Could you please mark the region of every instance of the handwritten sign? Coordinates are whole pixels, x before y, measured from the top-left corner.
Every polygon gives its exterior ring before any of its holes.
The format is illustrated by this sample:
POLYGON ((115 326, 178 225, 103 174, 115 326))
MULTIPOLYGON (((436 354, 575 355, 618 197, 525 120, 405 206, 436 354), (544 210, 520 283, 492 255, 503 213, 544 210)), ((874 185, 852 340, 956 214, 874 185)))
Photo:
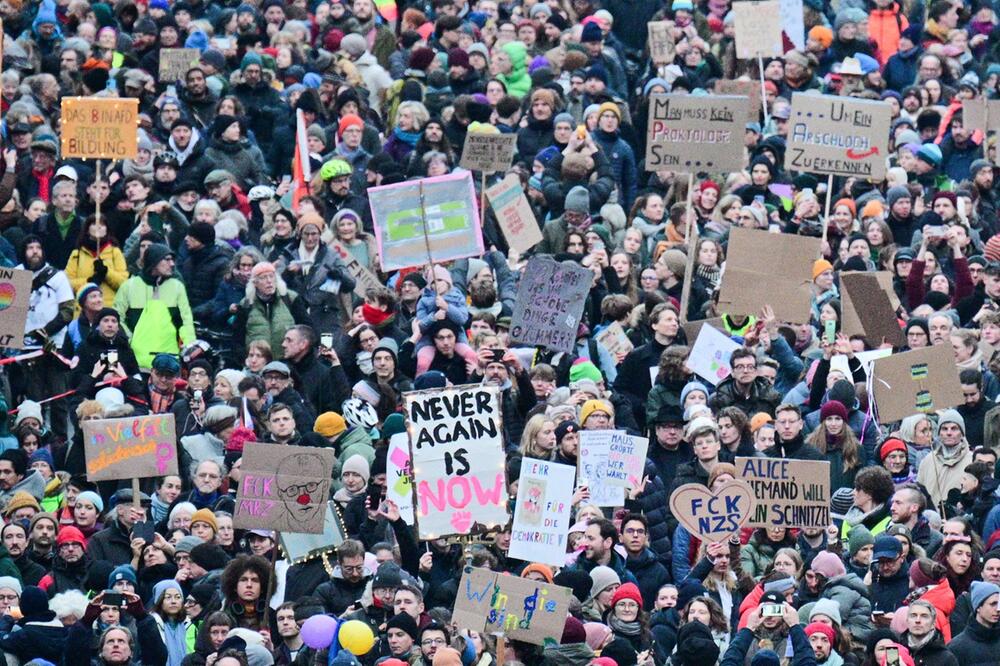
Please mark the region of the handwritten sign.
POLYGON ((496 387, 470 385, 404 393, 403 400, 408 423, 415 490, 415 506, 420 539, 433 539, 456 534, 470 534, 477 524, 489 529, 505 525, 509 519, 506 502, 504 440, 499 391, 496 387))
POLYGON ((781 56, 784 52, 783 48, 780 4, 778 0, 747 0, 733 3, 732 10, 734 15, 736 54, 739 59, 754 59, 761 57, 781 56))
POLYGON ((382 186, 368 189, 370 205, 382 269, 388 271, 427 264, 430 255, 436 263, 482 255, 484 251, 477 200, 470 171, 382 186))
POLYGON ((758 81, 735 79, 717 79, 714 88, 715 93, 719 95, 726 95, 745 96, 749 98, 747 120, 747 122, 758 122, 762 108, 761 99, 761 87, 758 81))
POLYGON ((184 79, 189 69, 198 63, 200 56, 199 48, 167 48, 159 50, 159 81, 169 83, 184 79))
POLYGON ((138 150, 138 98, 113 98, 71 97, 61 100, 61 156, 65 158, 74 157, 117 160, 136 157, 138 150))
POLYGON ((8 268, 0 268, 0 347, 17 348, 22 347, 29 307, 33 275, 31 271, 8 268))
POLYGON ((582 430, 580 434, 578 465, 578 477, 581 484, 586 484, 590 493, 590 503, 599 506, 619 507, 625 504, 625 486, 609 482, 608 473, 613 435, 625 435, 625 431, 597 430, 582 430))
POLYGON ((673 516, 692 534, 698 536, 701 540, 711 542, 722 542, 738 531, 751 517, 755 504, 753 492, 747 484, 741 481, 733 480, 712 491, 703 485, 695 483, 681 485, 674 490, 669 501, 673 516))
POLYGON ((412 469, 410 458, 409 441, 408 434, 404 432, 393 435, 390 441, 387 453, 386 468, 386 497, 397 504, 402 519, 409 525, 414 525, 412 469))
POLYGON ((579 326, 593 279, 591 271, 571 261, 557 262, 547 257, 531 257, 519 285, 512 317, 510 336, 513 341, 529 346, 541 346, 557 351, 570 352, 574 349, 579 326))
POLYGON ((712 326, 702 326, 689 355, 687 363, 689 368, 696 374, 716 386, 731 375, 730 354, 741 346, 733 341, 729 336, 712 326))
POLYGON ((333 501, 328 501, 324 516, 324 530, 319 534, 283 532, 278 533, 279 542, 286 559, 293 564, 297 564, 311 560, 332 552, 346 539, 346 532, 334 507, 333 501))
POLYGON ((875 360, 872 366, 871 387, 877 410, 879 423, 891 423, 917 413, 927 413, 963 404, 964 399, 953 352, 950 345, 938 345, 896 354, 875 360))
POLYGON ((486 172, 502 171, 506 170, 511 166, 516 145, 517 134, 490 134, 469 132, 466 136, 460 162, 462 168, 486 172))
POLYGON ((612 435, 608 455, 608 463, 605 478, 607 483, 631 489, 639 485, 643 478, 649 439, 626 435, 623 431, 612 431, 612 435))
POLYGON ((233 518, 234 526, 239 529, 267 529, 285 532, 320 534, 324 532, 326 512, 335 454, 333 449, 251 442, 245 445, 242 457, 243 478, 239 485, 233 518))
POLYGON ((572 592, 569 588, 498 573, 487 569, 466 567, 459 584, 452 620, 458 627, 487 634, 502 634, 509 640, 516 640, 538 645, 552 646, 560 644, 572 592))
POLYGON ((790 41, 794 44, 795 48, 801 50, 805 48, 805 30, 803 12, 803 0, 780 0, 781 28, 790 41))
POLYGON ((671 30, 674 25, 672 21, 656 21, 647 23, 648 35, 648 44, 651 61, 658 66, 672 64, 676 56, 675 41, 671 30))
POLYGON ((797 171, 859 177, 880 181, 885 178, 885 163, 891 119, 891 108, 887 102, 826 95, 794 93, 792 99, 786 168, 797 171))
POLYGON ((568 532, 572 521, 571 511, 576 469, 572 466, 529 458, 525 458, 522 463, 512 527, 511 539, 508 553, 510 557, 544 563, 559 567, 565 566, 568 532))
POLYGON ((541 241, 543 237, 530 204, 524 192, 517 174, 509 174, 501 181, 486 190, 486 195, 493 209, 500 227, 509 246, 521 253, 525 253, 541 241))
POLYGON ((600 331, 595 337, 596 342, 604 348, 613 357, 619 354, 628 354, 634 349, 634 345, 628 337, 620 323, 616 321, 610 324, 600 331))
POLYGON ((830 524, 830 463, 825 461, 808 461, 784 459, 736 457, 737 477, 751 485, 756 502, 752 518, 747 523, 750 527, 824 528, 830 524))
POLYGON ((178 467, 174 418, 172 414, 142 416, 86 421, 82 422, 84 446, 88 480, 95 481, 156 477, 178 473, 178 467))
POLYGON ((361 264, 353 254, 339 241, 335 239, 331 239, 328 244, 341 259, 344 263, 349 273, 355 280, 355 284, 354 293, 363 298, 369 289, 379 289, 384 286, 383 284, 373 272, 361 264))
POLYGON ((744 128, 748 114, 749 98, 733 96, 707 96, 693 97, 686 95, 652 95, 649 105, 646 167, 648 171, 669 170, 687 173, 696 172, 741 170, 744 165, 744 128))

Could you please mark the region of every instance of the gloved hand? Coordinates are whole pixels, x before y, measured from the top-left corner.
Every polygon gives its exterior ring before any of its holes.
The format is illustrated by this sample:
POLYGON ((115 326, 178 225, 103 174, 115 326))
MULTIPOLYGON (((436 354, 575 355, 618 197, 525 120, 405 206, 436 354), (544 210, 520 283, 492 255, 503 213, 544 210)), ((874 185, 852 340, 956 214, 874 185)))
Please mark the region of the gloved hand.
POLYGON ((104 282, 108 272, 108 268, 101 259, 97 259, 94 263, 94 269, 93 282, 99 285, 104 282))

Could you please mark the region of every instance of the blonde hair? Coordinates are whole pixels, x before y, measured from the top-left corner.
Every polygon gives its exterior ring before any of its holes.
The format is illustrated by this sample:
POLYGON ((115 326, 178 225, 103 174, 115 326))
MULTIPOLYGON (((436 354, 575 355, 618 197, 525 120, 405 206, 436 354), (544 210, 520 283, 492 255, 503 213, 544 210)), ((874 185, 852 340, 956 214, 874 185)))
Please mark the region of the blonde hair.
POLYGON ((525 457, 547 460, 551 457, 553 451, 546 451, 537 446, 536 440, 537 436, 544 428, 546 423, 553 424, 552 420, 548 418, 543 414, 536 414, 527 421, 523 429, 519 451, 525 457))

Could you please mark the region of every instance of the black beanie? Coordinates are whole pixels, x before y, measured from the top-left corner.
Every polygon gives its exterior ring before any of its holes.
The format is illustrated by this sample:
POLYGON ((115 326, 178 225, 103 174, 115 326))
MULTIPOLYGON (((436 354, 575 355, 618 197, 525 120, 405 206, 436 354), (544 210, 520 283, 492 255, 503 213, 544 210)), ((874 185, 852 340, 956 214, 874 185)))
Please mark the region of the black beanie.
POLYGON ((419 639, 418 627, 414 619, 407 612, 400 612, 391 618, 386 624, 386 630, 394 628, 401 630, 408 634, 415 642, 419 639))
POLYGON ((186 235, 198 241, 207 247, 214 245, 216 237, 214 226, 206 222, 195 222, 187 228, 186 235))

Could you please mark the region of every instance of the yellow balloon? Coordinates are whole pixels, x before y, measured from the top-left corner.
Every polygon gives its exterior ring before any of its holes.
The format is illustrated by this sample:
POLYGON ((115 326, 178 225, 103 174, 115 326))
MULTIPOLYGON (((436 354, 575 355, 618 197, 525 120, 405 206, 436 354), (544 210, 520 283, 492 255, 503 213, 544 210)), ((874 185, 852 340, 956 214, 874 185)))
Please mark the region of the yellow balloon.
POLYGON ((373 647, 375 640, 374 635, 369 625, 359 620, 350 620, 341 625, 339 635, 339 641, 342 647, 356 656, 361 656, 367 654, 373 647))

